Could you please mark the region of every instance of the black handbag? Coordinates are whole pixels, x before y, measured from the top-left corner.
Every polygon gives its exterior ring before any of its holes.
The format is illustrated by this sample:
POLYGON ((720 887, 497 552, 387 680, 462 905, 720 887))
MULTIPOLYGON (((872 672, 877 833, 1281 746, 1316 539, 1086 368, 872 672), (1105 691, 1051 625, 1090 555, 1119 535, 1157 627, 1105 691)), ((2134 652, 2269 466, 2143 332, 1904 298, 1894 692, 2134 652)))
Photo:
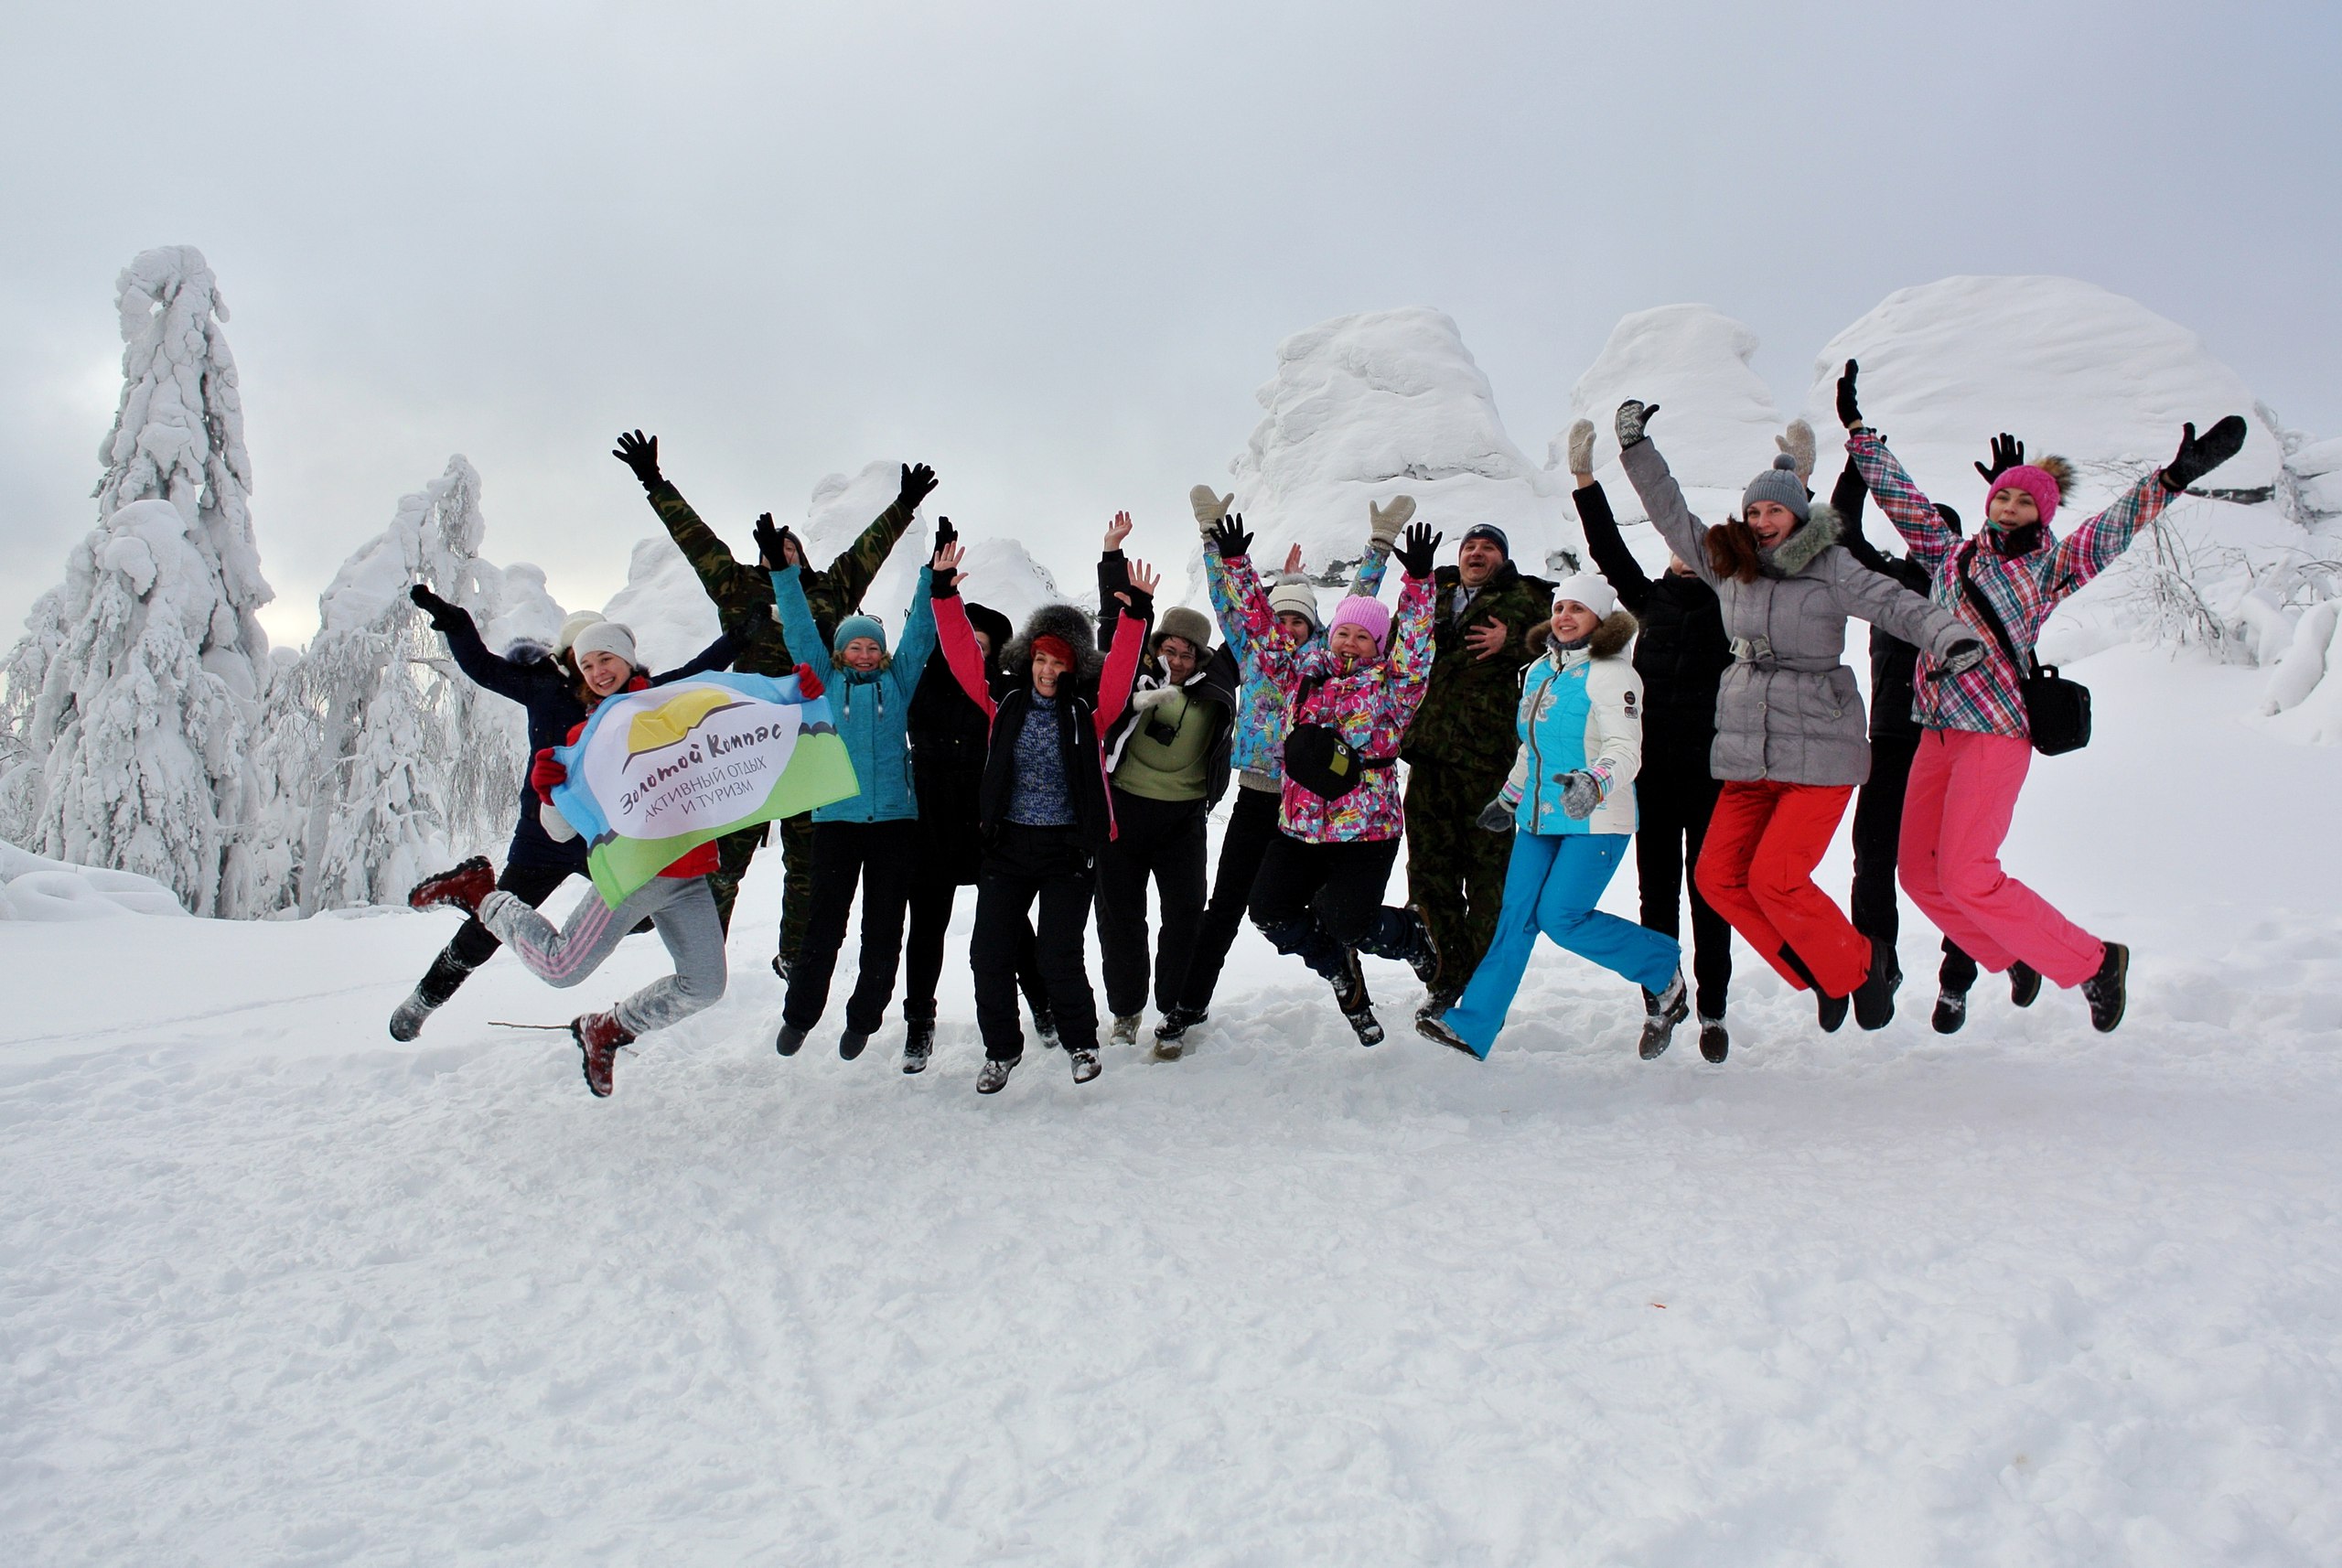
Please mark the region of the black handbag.
POLYGON ((1962 590, 1978 609, 2013 667, 2020 672, 2020 693, 2026 713, 2032 746, 2043 756, 2058 756, 2086 746, 2091 736, 2091 704, 2089 688, 2062 677, 2055 666, 2043 666, 2030 648, 2020 661, 2006 628, 1988 597, 1979 590, 1969 572, 1977 543, 1972 542, 1960 553, 1958 570, 1962 590))
MULTIPOLYGON (((1338 800, 1362 784, 1370 771, 1392 766, 1391 758, 1371 758, 1344 739, 1334 727, 1316 724, 1295 724, 1286 736, 1283 751, 1285 778, 1328 800, 1338 800)), ((1292 710, 1297 714, 1320 682, 1305 682, 1295 693, 1292 710)))

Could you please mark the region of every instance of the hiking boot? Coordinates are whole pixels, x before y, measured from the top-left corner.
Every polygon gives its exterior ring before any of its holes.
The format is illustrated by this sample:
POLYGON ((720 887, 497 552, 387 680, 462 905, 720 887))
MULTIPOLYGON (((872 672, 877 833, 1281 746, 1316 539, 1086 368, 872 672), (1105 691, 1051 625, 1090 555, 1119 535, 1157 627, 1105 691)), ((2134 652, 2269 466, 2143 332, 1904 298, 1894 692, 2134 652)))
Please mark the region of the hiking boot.
POLYGON ((618 1021, 614 1010, 582 1015, 571 1021, 570 1029, 581 1050, 583 1073, 591 1092, 597 1098, 607 1098, 612 1093, 615 1054, 619 1047, 631 1044, 635 1036, 618 1021))
POLYGON ((997 1093, 1004 1088, 1012 1071, 1021 1061, 1021 1055, 1003 1059, 987 1058, 980 1071, 976 1085, 977 1093, 988 1095, 997 1093))
POLYGON ((1120 1046, 1135 1046, 1143 1018, 1143 1014, 1131 1014, 1113 1016, 1111 1028, 1111 1043, 1120 1046))
POLYGON ((407 998, 394 1010, 389 1024, 389 1033, 394 1040, 403 1043, 414 1040, 430 1014, 445 1004, 472 971, 444 950, 436 958, 407 998))
POLYGON ((1440 970, 1440 955, 1438 946, 1419 909, 1410 905, 1406 910, 1413 924, 1413 939, 1406 956, 1419 983, 1428 988, 1433 986, 1440 970))
POLYGON ((856 1059, 863 1052, 870 1040, 870 1034, 849 1026, 841 1036, 839 1043, 839 1054, 842 1059, 850 1060, 856 1059))
POLYGON ((1842 1027, 1847 1017, 1851 1004, 1851 997, 1832 997, 1817 989, 1815 993, 1818 1020, 1823 1032, 1835 1033, 1842 1027))
POLYGON ((776 1052, 782 1057, 792 1057, 797 1054, 808 1037, 809 1031, 783 1022, 778 1033, 775 1044, 776 1052))
POLYGON ((1646 992, 1647 1016, 1638 1044, 1638 1057, 1645 1061, 1656 1059, 1669 1048, 1673 1029, 1691 1013, 1688 989, 1680 970, 1664 993, 1655 994, 1646 992))
POLYGON ((1440 1016, 1456 1005, 1460 999, 1460 993, 1453 990, 1441 989, 1429 992, 1418 1006, 1414 1015, 1418 1023, 1428 1017, 1440 1016))
POLYGON ((1078 1084, 1089 1082, 1100 1076, 1101 1065, 1097 1051, 1093 1048, 1076 1048, 1069 1053, 1073 1081, 1078 1084))
POLYGON ((1184 1037, 1187 1030, 1206 1021, 1209 1015, 1205 1011, 1183 1006, 1175 1006, 1164 1015, 1155 1032, 1155 1053, 1159 1060, 1178 1060, 1184 1050, 1184 1037))
POLYGON ((1875 1031, 1885 1026, 1895 1015, 1895 994, 1903 977, 1894 950, 1880 939, 1872 938, 1873 955, 1869 972, 1851 998, 1857 1024, 1864 1031, 1875 1031))
POLYGON ((902 1067, 904 1074, 917 1074, 925 1070, 932 1055, 934 1026, 931 1022, 912 1023, 908 1026, 902 1067))
POLYGON ((411 889, 408 899, 411 908, 420 910, 436 908, 458 908, 467 915, 476 916, 481 901, 496 887, 496 872, 486 856, 469 856, 454 868, 421 881, 411 889))
POLYGON ((2092 1027, 2102 1034, 2113 1031, 2123 1019, 2127 999, 2127 972, 2129 950, 2126 945, 2106 941, 2100 968, 2080 987, 2090 1006, 2092 1027))
POLYGON ((1058 1030, 1050 1009, 1036 1007, 1032 1012, 1033 1026, 1039 1044, 1046 1049, 1058 1049, 1060 1044, 1058 1030))
POLYGON ((1722 1018, 1709 1018, 1703 1016, 1699 1021, 1699 1049, 1703 1059, 1712 1064, 1721 1064, 1726 1060, 1729 1049, 1729 1036, 1722 1018))
POLYGON ((1946 988, 1939 992, 1932 1012, 1930 1022, 1935 1032, 1941 1035, 1950 1035, 1958 1032, 1964 1025, 1967 1009, 1967 993, 1946 988))
POLYGON ((2019 961, 2013 962, 2008 972, 2012 1004, 2020 1008, 2029 1007, 2038 996, 2044 981, 2041 973, 2019 961))
POLYGON ((1445 1020, 1444 1012, 1418 1015, 1415 1026, 1420 1035, 1464 1054, 1477 1061, 1486 1059, 1445 1020))

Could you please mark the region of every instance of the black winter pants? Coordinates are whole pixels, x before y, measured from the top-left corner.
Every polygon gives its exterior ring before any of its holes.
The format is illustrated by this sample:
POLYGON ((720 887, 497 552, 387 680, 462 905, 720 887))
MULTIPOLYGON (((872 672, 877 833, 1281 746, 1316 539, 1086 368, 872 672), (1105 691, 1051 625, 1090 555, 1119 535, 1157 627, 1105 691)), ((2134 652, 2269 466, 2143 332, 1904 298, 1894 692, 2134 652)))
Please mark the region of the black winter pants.
MULTIPOLYGON (((1208 1012, 1228 954, 1248 910, 1262 860, 1271 843, 1279 837, 1280 792, 1238 788, 1221 846, 1209 899, 1199 922, 1184 981, 1176 983, 1176 1004, 1200 1013, 1208 1012)), ((1162 985, 1162 973, 1157 972, 1158 993, 1162 985)))
MULTIPOLYGON (((923 854, 913 871, 908 905, 908 928, 906 944, 903 1015, 907 1024, 934 1024, 937 1014, 936 990, 942 972, 947 934, 960 885, 954 868, 923 854)), ((1040 977, 1034 936, 1028 922, 1017 933, 1017 983, 1036 1015, 1047 1013, 1047 995, 1040 977)))
MULTIPOLYGON (((1849 916, 1856 930, 1894 950, 1900 931, 1896 880, 1899 837, 1909 772, 1918 751, 1918 736, 1873 737, 1870 778, 1858 791, 1853 823, 1853 876, 1849 916)), ((1979 970, 1975 961, 1948 937, 1941 940, 1940 987, 1964 994, 1973 984, 1979 970)))
POLYGON ((803 940, 790 971, 783 1017, 793 1027, 811 1030, 823 1014, 858 884, 863 905, 858 979, 845 1007, 846 1027, 865 1036, 879 1029, 893 993, 901 947, 911 867, 918 850, 919 827, 915 819, 866 823, 826 822, 813 825, 812 890, 803 940))
MULTIPOLYGON (((1254 888, 1251 918, 1279 952, 1300 956, 1312 970, 1331 981, 1344 972, 1348 949, 1386 956, 1403 956, 1413 941, 1413 920, 1407 909, 1382 905, 1383 892, 1400 847, 1399 839, 1308 843, 1281 833, 1267 848, 1254 888)), ((1505 835, 1486 834, 1508 843, 1505 835)))
POLYGON ((1168 1011, 1187 974, 1197 930, 1206 905, 1206 808, 1202 800, 1176 802, 1160 800, 1115 789, 1111 795, 1118 832, 1098 856, 1096 901, 1108 1012, 1117 1017, 1139 1014, 1145 1006, 1149 986, 1147 897, 1149 880, 1155 883, 1161 903, 1161 924, 1154 970, 1154 990, 1157 1009, 1168 1011))
MULTIPOLYGON (((467 918, 442 953, 455 972, 446 981, 444 993, 434 998, 435 1004, 445 1002, 469 972, 490 959, 502 943, 476 916, 467 918)), ((497 879, 497 888, 512 893, 532 908, 541 907, 572 873, 570 867, 508 861, 497 879)), ((451 971, 435 964, 435 972, 441 976, 450 976, 451 971)))
POLYGON ((1456 767, 1427 760, 1412 764, 1404 800, 1410 897, 1441 954, 1436 990, 1460 993, 1491 941, 1501 908, 1512 834, 1485 831, 1476 824, 1480 812, 1503 787, 1512 762, 1509 753, 1500 765, 1456 767))
POLYGON ((1692 916, 1696 1012, 1703 1018, 1720 1019, 1725 1016, 1732 968, 1732 929, 1726 919, 1709 904, 1688 872, 1696 867, 1709 821, 1723 786, 1710 775, 1710 736, 1692 733, 1674 743, 1651 744, 1658 722, 1646 720, 1646 755, 1635 782, 1638 824, 1636 849, 1641 926, 1681 940, 1681 894, 1688 892, 1692 916))
POLYGON ((1061 1044, 1069 1052, 1097 1047, 1097 1008, 1086 967, 1086 930, 1095 879, 1094 866, 1075 829, 1030 827, 1003 823, 982 865, 972 954, 977 1017, 988 1060, 1014 1060, 1022 1055, 1023 1036, 1017 1007, 1019 940, 1037 903, 1036 940, 1041 974, 1061 1044))

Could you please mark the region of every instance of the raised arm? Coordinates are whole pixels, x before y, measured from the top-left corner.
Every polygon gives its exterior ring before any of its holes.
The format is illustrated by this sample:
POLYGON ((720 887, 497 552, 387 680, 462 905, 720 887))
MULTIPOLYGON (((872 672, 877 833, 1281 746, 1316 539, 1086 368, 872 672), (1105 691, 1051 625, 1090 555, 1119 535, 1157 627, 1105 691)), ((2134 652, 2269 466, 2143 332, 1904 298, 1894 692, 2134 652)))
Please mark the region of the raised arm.
POLYGON ((1850 457, 1861 479, 1908 547, 1912 557, 1935 575, 1959 542, 1929 499, 1916 485, 1876 432, 1865 426, 1849 432, 1848 447, 1850 457))
POLYGON ((1589 478, 1574 489, 1573 498, 1593 564, 1631 613, 1641 614, 1655 585, 1625 545, 1602 485, 1589 478))
POLYGON ((984 659, 959 594, 957 567, 962 553, 957 543, 945 546, 937 553, 928 584, 938 640, 952 675, 962 690, 990 721, 997 710, 990 688, 984 659))
POLYGON ((1117 629, 1116 596, 1130 588, 1129 563, 1121 547, 1133 526, 1129 513, 1117 511, 1105 532, 1096 572, 1099 611, 1095 631, 1101 652, 1110 651, 1117 629))
POLYGON ((793 655, 802 661, 813 663, 817 670, 827 669, 827 650, 804 590, 804 567, 790 565, 770 572, 775 607, 782 627, 783 638, 793 655))
POLYGON ((535 676, 528 667, 489 651, 469 613, 419 584, 410 589, 409 597, 446 639, 451 656, 462 672, 478 686, 511 700, 526 703, 535 676))
POLYGON ((1219 574, 1214 600, 1216 607, 1223 609, 1223 625, 1233 641, 1241 633, 1259 675, 1289 694, 1295 682, 1296 646, 1279 631, 1266 596, 1248 555, 1252 535, 1243 530, 1241 515, 1230 513, 1217 523, 1208 548, 1215 553, 1219 574))
POLYGON ((1643 431, 1657 407, 1631 400, 1621 405, 1617 413, 1622 465, 1645 510, 1674 554, 1712 587, 1721 585, 1703 548, 1706 527, 1690 510, 1666 463, 1643 431))
POLYGON ((614 454, 634 472, 655 512, 699 578, 706 594, 727 615, 740 605, 742 585, 749 580, 749 569, 734 559, 727 546, 708 528, 659 468, 657 438, 638 431, 620 435, 614 454))
POLYGON ((1348 590, 1351 596, 1378 597, 1392 553, 1402 531, 1414 515, 1416 503, 1413 497, 1404 494, 1394 497, 1386 506, 1370 502, 1370 535, 1367 551, 1357 564, 1348 590))
POLYGON ((1126 710, 1135 681, 1153 617, 1153 594, 1160 579, 1142 563, 1133 562, 1126 585, 1117 595, 1120 609, 1099 687, 1095 709, 1097 731, 1101 737, 1110 732, 1126 710))
POLYGON ((1395 553, 1405 573, 1393 625, 1390 660, 1391 704, 1395 725, 1402 732, 1423 698, 1433 660, 1433 561, 1441 536, 1421 522, 1407 530, 1402 547, 1395 553))
POLYGON ((932 653, 940 644, 934 602, 931 588, 934 574, 932 564, 922 567, 907 621, 893 653, 889 667, 897 673, 897 688, 906 693, 915 691, 932 653))
POLYGON ((722 634, 692 660, 673 670, 649 676, 649 684, 658 686, 701 674, 722 671, 728 669, 737 655, 736 639, 727 632, 722 634))

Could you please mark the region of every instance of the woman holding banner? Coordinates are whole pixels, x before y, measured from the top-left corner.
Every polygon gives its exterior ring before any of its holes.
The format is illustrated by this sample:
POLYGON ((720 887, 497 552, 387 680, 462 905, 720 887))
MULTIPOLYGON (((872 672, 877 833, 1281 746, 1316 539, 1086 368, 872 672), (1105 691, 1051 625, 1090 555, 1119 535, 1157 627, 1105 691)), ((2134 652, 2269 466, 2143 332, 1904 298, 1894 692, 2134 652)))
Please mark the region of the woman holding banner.
MULTIPOLYGON (((493 867, 478 855, 414 887, 409 901, 414 908, 454 908, 478 918, 540 978, 559 988, 575 985, 590 975, 639 921, 650 919, 675 961, 675 972, 599 1012, 580 1015, 570 1023, 589 1089, 598 1098, 611 1093, 615 1053, 644 1032, 670 1026, 715 1003, 726 988, 725 934, 707 878, 717 864, 714 832, 677 835, 691 845, 636 886, 623 871, 614 876, 605 857, 657 849, 657 837, 617 831, 637 823, 581 821, 575 825, 553 803, 553 790, 569 780, 569 767, 552 746, 537 752, 530 775, 545 828, 557 841, 584 832, 592 844, 597 894, 585 897, 558 929, 523 899, 496 887, 493 867)), ((738 750, 738 741, 727 739, 712 719, 758 705, 738 698, 742 682, 759 682, 782 703, 817 697, 822 688, 811 671, 801 665, 795 679, 726 676, 680 684, 663 704, 636 714, 614 737, 625 763, 660 781, 661 802, 677 797, 697 779, 677 768, 712 772, 703 758, 738 750)), ((628 628, 605 619, 580 630, 570 652, 581 676, 578 696, 588 715, 570 734, 573 755, 581 758, 595 750, 593 715, 613 698, 648 690, 628 628)), ((763 799, 768 814, 798 808, 775 779, 763 799)), ((590 795, 565 791, 564 798, 580 813, 608 809, 590 795)))

